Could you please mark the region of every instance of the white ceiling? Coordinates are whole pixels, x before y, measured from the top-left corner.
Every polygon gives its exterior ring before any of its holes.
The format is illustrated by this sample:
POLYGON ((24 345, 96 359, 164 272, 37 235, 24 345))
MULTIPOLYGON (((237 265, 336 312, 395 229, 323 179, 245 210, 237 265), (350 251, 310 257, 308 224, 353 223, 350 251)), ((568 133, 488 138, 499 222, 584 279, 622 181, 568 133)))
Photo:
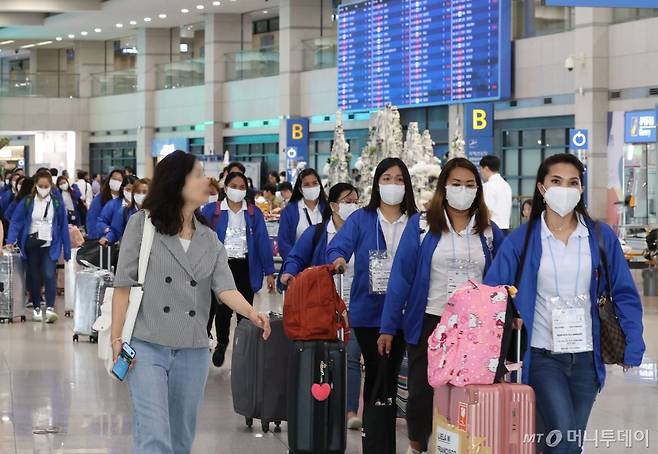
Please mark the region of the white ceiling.
POLYGON ((168 28, 204 22, 204 15, 208 13, 228 13, 237 14, 252 13, 253 17, 269 17, 278 15, 279 0, 221 0, 220 5, 213 5, 213 0, 0 0, 0 27, 0 43, 11 40, 16 42, 0 45, 0 50, 13 49, 21 45, 49 41, 54 42, 44 47, 61 47, 69 44, 75 40, 104 40, 127 36, 133 34, 133 30, 139 27, 168 28), (197 9, 197 5, 204 5, 204 10, 197 9), (56 37, 62 37, 62 42, 56 42, 56 37), (181 13, 184 8, 188 9, 190 13, 181 13), (159 14, 166 14, 166 18, 160 18, 159 14), (151 18, 150 22, 143 21, 146 17, 151 18), (131 25, 129 21, 136 21, 136 25, 131 25), (118 29, 117 25, 122 23, 123 27, 118 29), (85 37, 81 32, 88 32, 85 37))

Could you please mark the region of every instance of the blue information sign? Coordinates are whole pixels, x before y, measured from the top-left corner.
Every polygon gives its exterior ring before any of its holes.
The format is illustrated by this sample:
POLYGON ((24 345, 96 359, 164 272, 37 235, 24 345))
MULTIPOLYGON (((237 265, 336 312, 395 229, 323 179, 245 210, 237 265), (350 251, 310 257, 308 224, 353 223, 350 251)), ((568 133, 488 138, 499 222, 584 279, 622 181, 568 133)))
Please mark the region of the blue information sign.
POLYGON ((288 180, 294 184, 300 168, 304 168, 308 161, 309 126, 309 122, 308 118, 296 118, 294 119, 288 119, 286 125, 287 146, 286 151, 286 167, 288 176, 288 180))
POLYGON ((588 129, 570 129, 570 149, 575 150, 589 150, 588 129))
POLYGON ((338 107, 344 111, 377 108, 389 103, 399 106, 414 106, 472 102, 480 100, 497 100, 510 96, 511 68, 510 0, 382 0, 368 0, 338 7, 338 107))
POLYGON ((656 142, 656 110, 649 110, 647 111, 643 111, 627 112, 625 115, 625 143, 652 143, 656 142))
POLYGON ((464 139, 466 143, 465 150, 468 159, 477 166, 479 166, 480 161, 484 156, 493 154, 493 137, 472 137, 464 139))
POLYGON ((466 104, 465 109, 466 137, 474 137, 478 136, 483 137, 493 137, 493 113, 494 111, 492 103, 487 103, 485 104, 466 104))

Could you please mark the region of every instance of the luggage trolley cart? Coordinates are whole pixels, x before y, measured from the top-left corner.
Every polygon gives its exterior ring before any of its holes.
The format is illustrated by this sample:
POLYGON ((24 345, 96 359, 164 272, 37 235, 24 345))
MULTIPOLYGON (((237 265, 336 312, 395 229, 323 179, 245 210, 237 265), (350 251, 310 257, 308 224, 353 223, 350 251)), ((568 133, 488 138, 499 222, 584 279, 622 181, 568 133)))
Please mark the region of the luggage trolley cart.
POLYGON ((18 319, 21 323, 26 321, 25 308, 26 295, 24 265, 22 261, 19 248, 11 250, 5 250, 3 254, 0 258, 0 324, 11 323, 18 319))

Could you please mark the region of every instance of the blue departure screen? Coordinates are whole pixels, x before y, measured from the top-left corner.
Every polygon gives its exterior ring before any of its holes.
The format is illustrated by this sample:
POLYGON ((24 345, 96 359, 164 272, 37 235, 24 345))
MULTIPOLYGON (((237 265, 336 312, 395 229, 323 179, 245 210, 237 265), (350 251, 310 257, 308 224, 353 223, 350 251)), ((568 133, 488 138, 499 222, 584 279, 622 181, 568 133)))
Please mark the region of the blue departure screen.
POLYGON ((510 32, 509 0, 367 0, 363 2, 343 5, 338 10, 338 107, 345 111, 375 108, 391 103, 400 106, 412 106, 469 102, 500 99, 510 96, 511 69, 510 60, 511 43, 510 32))

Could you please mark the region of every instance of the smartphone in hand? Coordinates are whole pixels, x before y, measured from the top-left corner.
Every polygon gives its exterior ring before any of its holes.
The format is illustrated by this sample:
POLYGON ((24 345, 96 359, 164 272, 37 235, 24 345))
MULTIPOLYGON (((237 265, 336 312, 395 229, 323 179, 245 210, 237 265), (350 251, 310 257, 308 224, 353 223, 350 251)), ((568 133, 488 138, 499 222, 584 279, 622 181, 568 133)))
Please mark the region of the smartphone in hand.
POLYGON ((118 380, 122 381, 126 378, 131 362, 135 359, 136 353, 132 347, 127 343, 124 342, 122 346, 122 350, 117 359, 112 369, 112 373, 118 380))

